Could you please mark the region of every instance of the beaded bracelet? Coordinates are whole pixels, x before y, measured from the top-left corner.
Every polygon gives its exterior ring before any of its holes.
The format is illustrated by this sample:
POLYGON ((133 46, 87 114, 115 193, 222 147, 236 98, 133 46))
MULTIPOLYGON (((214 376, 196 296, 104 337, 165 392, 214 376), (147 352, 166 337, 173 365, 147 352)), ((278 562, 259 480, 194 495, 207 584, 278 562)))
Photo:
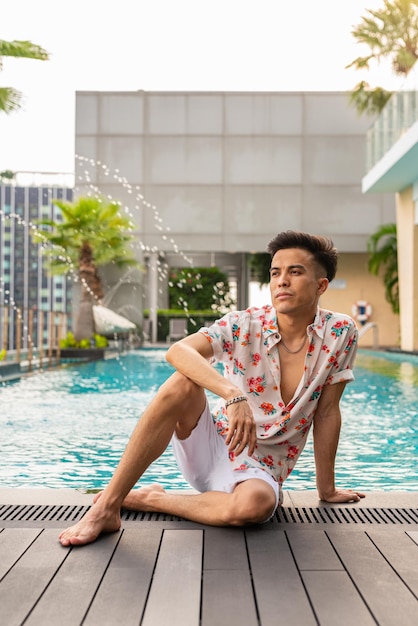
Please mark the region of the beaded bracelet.
POLYGON ((225 402, 225 408, 235 403, 237 403, 243 401, 247 401, 247 400, 246 396, 242 395, 241 396, 237 396, 225 402))

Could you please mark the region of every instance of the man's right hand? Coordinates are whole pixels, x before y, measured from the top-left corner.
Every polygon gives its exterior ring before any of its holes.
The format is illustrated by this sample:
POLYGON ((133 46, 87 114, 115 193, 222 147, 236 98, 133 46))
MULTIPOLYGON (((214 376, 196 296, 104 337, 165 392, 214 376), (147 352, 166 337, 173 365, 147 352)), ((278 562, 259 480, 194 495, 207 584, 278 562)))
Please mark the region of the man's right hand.
POLYGON ((237 457, 248 445, 248 453, 250 457, 253 453, 256 445, 256 424, 251 410, 247 401, 242 401, 228 405, 227 410, 229 425, 228 434, 225 441, 228 446, 229 451, 234 453, 237 457))

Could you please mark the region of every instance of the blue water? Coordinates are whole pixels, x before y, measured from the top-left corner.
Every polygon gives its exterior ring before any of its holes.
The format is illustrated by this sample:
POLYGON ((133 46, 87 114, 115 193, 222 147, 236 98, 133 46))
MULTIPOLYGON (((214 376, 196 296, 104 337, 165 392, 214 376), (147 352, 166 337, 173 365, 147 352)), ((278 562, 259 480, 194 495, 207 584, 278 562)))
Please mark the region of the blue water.
MULTIPOLYGON (((159 386, 174 370, 165 362, 163 350, 143 349, 118 358, 46 371, 0 387, 0 487, 38 487, 94 489, 101 488, 109 481, 137 420, 159 386)), ((395 490, 418 491, 417 459, 418 437, 418 357, 359 350, 355 371, 356 380, 347 386, 342 402, 343 423, 336 465, 336 479, 339 486, 367 490, 395 490)), ((188 489, 188 485, 179 474, 169 446, 164 455, 149 468, 139 483, 159 482, 169 489, 188 489)), ((315 489, 312 441, 311 435, 301 458, 284 486, 289 489, 315 489)))

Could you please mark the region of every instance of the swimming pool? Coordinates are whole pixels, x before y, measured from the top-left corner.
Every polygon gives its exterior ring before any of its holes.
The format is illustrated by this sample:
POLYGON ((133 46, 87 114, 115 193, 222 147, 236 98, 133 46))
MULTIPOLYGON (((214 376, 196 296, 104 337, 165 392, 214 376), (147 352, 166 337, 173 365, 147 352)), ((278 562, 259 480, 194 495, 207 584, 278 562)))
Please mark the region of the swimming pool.
MULTIPOLYGON (((101 489, 109 480, 139 416, 160 385, 173 370, 164 358, 164 351, 159 349, 141 349, 117 358, 49 370, 0 387, 0 487, 72 488, 101 489)), ((379 490, 418 491, 417 461, 418 443, 418 357, 401 354, 359 350, 355 371, 356 380, 347 386, 342 402, 343 424, 336 466, 337 485, 370 491, 379 490)), ((141 480, 141 484, 158 481, 169 489, 188 489, 188 485, 179 474, 169 447, 161 458, 151 466, 141 480)), ((304 451, 285 485, 286 489, 316 489, 311 434, 304 451)))

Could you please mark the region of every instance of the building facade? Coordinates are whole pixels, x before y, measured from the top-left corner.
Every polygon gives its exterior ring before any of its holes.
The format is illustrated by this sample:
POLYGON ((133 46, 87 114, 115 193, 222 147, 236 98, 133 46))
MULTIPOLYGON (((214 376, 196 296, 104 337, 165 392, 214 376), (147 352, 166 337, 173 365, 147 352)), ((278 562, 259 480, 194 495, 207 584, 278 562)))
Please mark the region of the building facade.
POLYGON ((38 347, 41 333, 46 340, 48 329, 48 311, 71 313, 71 283, 63 276, 50 276, 45 269, 45 260, 41 253, 40 246, 32 241, 31 233, 36 226, 36 221, 42 219, 62 220, 59 208, 53 205, 53 199, 73 200, 73 188, 35 186, 23 187, 9 184, 0 186, 0 346, 6 346, 9 350, 27 349, 30 344, 38 347), (21 317, 21 329, 17 330, 18 317, 21 317), (45 316, 40 316, 38 312, 44 312, 45 316))
POLYGON ((370 129, 367 135, 367 149, 368 155, 367 170, 362 182, 363 192, 368 195, 392 193, 396 201, 396 216, 398 251, 398 263, 400 318, 400 344, 402 349, 408 351, 418 351, 418 67, 414 66, 410 72, 401 90, 392 96, 370 129))
MULTIPOLYGON (((372 120, 360 117, 350 105, 346 93, 286 92, 251 93, 231 92, 138 92, 77 92, 76 99, 76 193, 96 192, 120 201, 138 226, 138 257, 143 260, 147 271, 145 301, 137 304, 153 311, 166 305, 166 267, 216 265, 227 272, 237 291, 237 307, 242 308, 248 305, 248 253, 265 251, 268 241, 280 230, 295 229, 331 236, 340 252, 340 269, 337 277, 320 304, 352 314, 359 303, 367 301, 372 320, 379 326, 381 344, 396 345, 399 341, 399 321, 386 302, 381 279, 367 272, 367 238, 383 224, 395 220, 394 196, 386 193, 367 195, 362 192, 361 181, 366 169, 366 134, 372 120)), ((372 334, 365 334, 361 342, 372 344, 372 334)))

